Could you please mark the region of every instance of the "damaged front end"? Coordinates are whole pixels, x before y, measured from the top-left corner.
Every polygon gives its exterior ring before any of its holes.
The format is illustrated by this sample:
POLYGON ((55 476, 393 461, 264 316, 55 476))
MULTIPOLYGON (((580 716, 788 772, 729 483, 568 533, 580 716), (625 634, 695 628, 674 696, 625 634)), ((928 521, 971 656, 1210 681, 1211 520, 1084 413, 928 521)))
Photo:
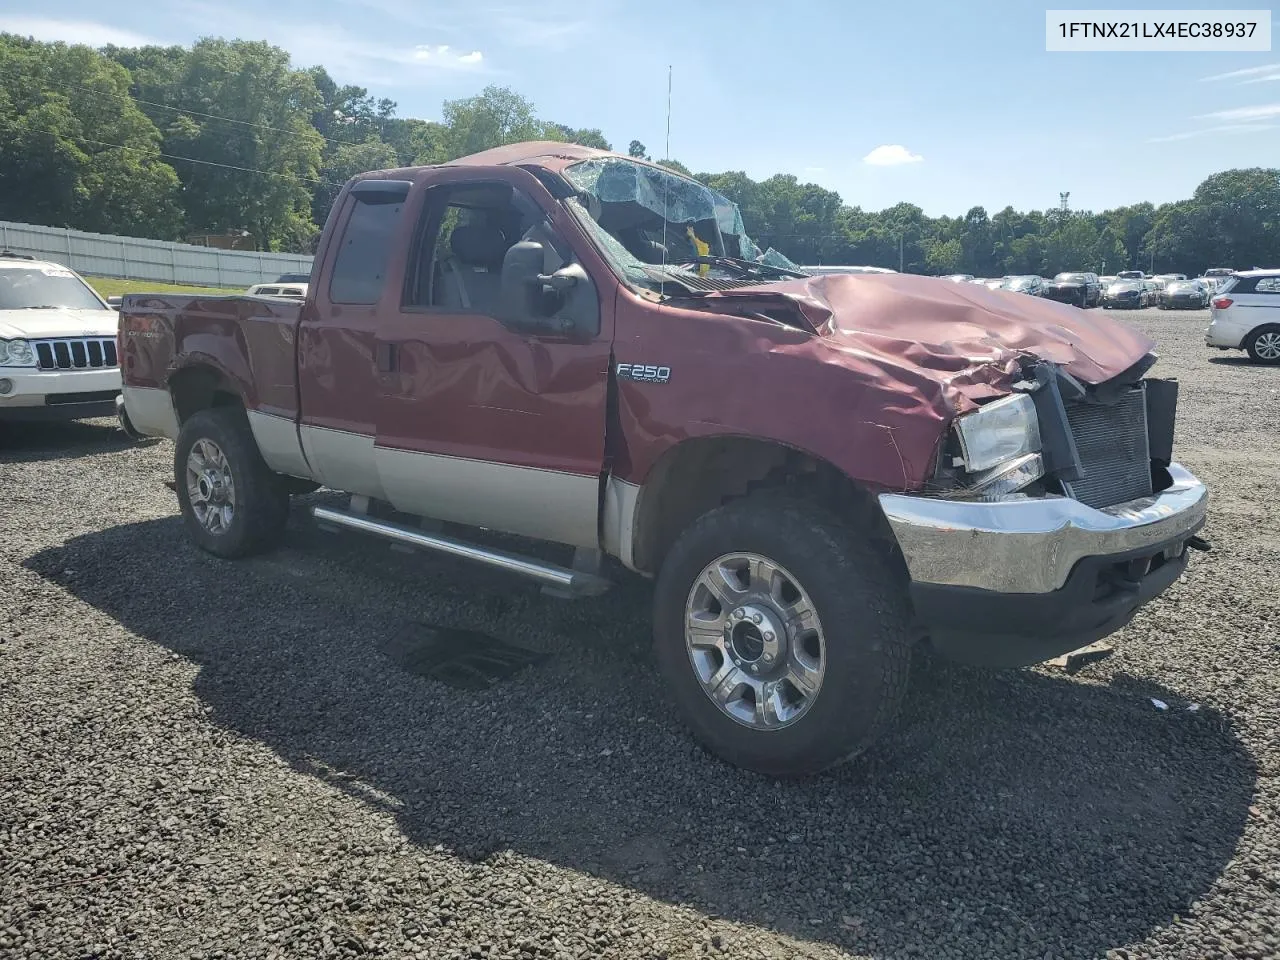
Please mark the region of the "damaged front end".
POLYGON ((1001 667, 1028 666, 1085 646, 1125 626, 1140 607, 1167 589, 1186 569, 1189 549, 1209 548, 1197 534, 1206 518, 1207 490, 1199 480, 1172 459, 1178 382, 1143 377, 1156 358, 1150 353, 1119 375, 1098 384, 1084 383, 1054 363, 1028 358, 1009 395, 956 418, 942 444, 932 484, 916 494, 882 494, 879 499, 910 574, 912 603, 923 633, 936 653, 964 662, 1001 667))
POLYGON ((1009 395, 956 418, 939 453, 931 491, 939 496, 990 501, 1052 494, 1070 497, 1097 509, 1151 495, 1168 487, 1178 389, 1176 380, 1143 379, 1157 357, 1149 353, 1123 373, 1101 384, 1088 384, 1067 373, 1060 365, 1033 358, 1025 360, 1009 395))

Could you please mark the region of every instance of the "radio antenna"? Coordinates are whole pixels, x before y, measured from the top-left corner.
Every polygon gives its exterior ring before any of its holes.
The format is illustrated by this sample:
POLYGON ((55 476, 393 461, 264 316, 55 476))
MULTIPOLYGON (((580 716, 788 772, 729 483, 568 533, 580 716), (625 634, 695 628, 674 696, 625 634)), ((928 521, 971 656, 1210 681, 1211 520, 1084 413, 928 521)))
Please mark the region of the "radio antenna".
MULTIPOLYGON (((664 175, 663 182, 664 186, 663 195, 663 255, 662 260, 663 278, 660 282, 660 296, 665 296, 665 269, 667 264, 668 238, 667 232, 669 217, 669 182, 668 177, 664 175)), ((667 101, 666 134, 664 149, 664 160, 670 161, 670 138, 672 95, 672 82, 673 72, 672 65, 668 65, 668 94, 667 101)))

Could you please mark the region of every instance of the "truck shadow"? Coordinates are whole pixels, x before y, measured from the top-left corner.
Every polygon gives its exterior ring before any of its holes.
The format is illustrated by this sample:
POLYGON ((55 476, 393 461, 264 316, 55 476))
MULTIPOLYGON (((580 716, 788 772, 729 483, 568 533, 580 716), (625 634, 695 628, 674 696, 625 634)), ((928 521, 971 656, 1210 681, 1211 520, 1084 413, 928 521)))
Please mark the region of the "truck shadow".
POLYGON ((506 849, 610 880, 652 897, 860 953, 929 956, 942 943, 958 955, 991 955, 991 928, 1001 926, 1005 955, 1099 955, 1183 914, 1219 878, 1243 831, 1258 772, 1224 716, 1206 708, 1190 713, 1175 693, 1147 684, 1139 692, 1028 673, 991 674, 927 662, 915 671, 911 705, 895 733, 872 753, 833 773, 803 782, 773 782, 729 767, 696 749, 668 711, 648 654, 648 590, 633 583, 600 600, 568 604, 547 599, 501 575, 436 558, 400 556, 373 542, 344 535, 340 546, 308 525, 294 525, 289 548, 241 564, 216 561, 188 546, 176 517, 93 532, 28 559, 29 568, 120 622, 131 632, 202 665, 194 687, 217 725, 267 745, 296 768, 393 814, 412 842, 480 860, 506 849), (403 671, 386 649, 387 639, 415 619, 485 631, 551 654, 545 662, 484 692, 461 692, 403 671))

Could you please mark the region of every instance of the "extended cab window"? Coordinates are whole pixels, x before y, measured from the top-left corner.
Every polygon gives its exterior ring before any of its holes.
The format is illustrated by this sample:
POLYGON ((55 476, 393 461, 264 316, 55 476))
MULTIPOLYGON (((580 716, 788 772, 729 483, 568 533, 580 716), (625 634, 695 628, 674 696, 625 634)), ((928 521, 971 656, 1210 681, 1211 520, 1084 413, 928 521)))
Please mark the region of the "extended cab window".
POLYGON ((364 192, 352 191, 353 206, 340 241, 331 276, 329 294, 331 302, 343 304, 374 304, 378 302, 384 289, 390 254, 408 186, 397 181, 385 181, 389 186, 384 190, 376 190, 377 181, 363 181, 358 187, 370 184, 376 185, 364 192))

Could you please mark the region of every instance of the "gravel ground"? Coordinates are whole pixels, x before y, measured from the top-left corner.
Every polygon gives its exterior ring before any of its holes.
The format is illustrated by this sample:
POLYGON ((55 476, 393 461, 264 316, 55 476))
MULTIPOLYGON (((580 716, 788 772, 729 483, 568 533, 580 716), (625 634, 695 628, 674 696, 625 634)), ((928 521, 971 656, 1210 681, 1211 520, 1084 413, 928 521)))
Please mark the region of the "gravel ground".
POLYGON ((1275 957, 1280 956, 1280 427, 1280 372, 1203 348, 1204 314, 1132 314, 1163 346, 1159 372, 1182 380, 1177 455, 1212 486, 1211 555, 1194 555, 1189 575, 1121 634, 1116 655, 1069 677, 1050 667, 999 674, 922 661, 914 671, 911 704, 894 735, 869 755, 816 781, 780 784, 737 771, 701 753, 673 720, 650 665, 645 587, 634 584, 600 601, 559 603, 501 575, 313 529, 296 509, 286 549, 252 561, 225 564, 198 552, 185 540, 167 479, 173 450, 167 442, 130 446, 104 422, 5 431, 0 440, 0 957, 332 957, 526 958, 841 957, 1275 957), (480 694, 456 691, 402 669, 404 629, 420 622, 480 629, 550 654, 541 664, 480 694))

